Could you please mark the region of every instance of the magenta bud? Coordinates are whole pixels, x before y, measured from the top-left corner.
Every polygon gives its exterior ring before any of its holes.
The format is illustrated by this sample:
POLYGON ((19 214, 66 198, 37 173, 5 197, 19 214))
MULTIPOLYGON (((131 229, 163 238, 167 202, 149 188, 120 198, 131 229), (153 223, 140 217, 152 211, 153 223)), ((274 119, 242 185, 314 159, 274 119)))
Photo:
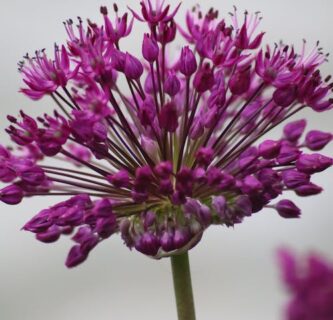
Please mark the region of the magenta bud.
POLYGON ((300 120, 299 120, 291 122, 286 125, 285 126, 283 130, 285 138, 290 141, 292 142, 296 142, 301 136, 303 133, 306 126, 306 120, 304 119, 300 120))
POLYGON ((208 206, 203 204, 204 205, 201 205, 199 214, 200 216, 200 220, 203 224, 207 226, 211 223, 212 217, 211 211, 209 207, 208 206))
POLYGON ((154 256, 156 255, 159 249, 160 245, 159 241, 155 235, 149 232, 145 232, 136 242, 135 247, 138 251, 147 255, 154 256))
POLYGON ((330 133, 320 131, 316 130, 312 130, 307 133, 305 140, 305 144, 309 149, 314 151, 318 151, 324 148, 332 139, 332 134, 330 133))
POLYGON ((301 214, 301 212, 300 210, 292 201, 288 200, 280 200, 275 206, 276 210, 277 210, 279 215, 284 218, 299 218, 301 214))
POLYGON ((180 205, 185 203, 186 202, 186 198, 184 193, 180 191, 175 191, 172 196, 171 199, 173 204, 176 205, 180 205))
POLYGON ((142 52, 144 59, 151 63, 155 61, 158 57, 159 52, 159 48, 157 42, 151 38, 148 34, 145 34, 144 37, 142 45, 142 52))
POLYGON ((218 117, 220 117, 218 109, 215 105, 214 107, 210 108, 206 113, 202 122, 206 128, 210 128, 214 126, 216 123, 217 116, 218 117))
POLYGON ((87 254, 86 254, 81 251, 81 247, 80 245, 76 245, 72 247, 67 257, 65 264, 68 268, 71 268, 76 266, 85 261, 87 257, 87 254))
POLYGON ((226 200, 224 196, 214 196, 212 199, 212 207, 215 211, 218 216, 222 219, 226 218, 225 217, 226 207, 226 200))
POLYGON ((71 239, 76 242, 80 244, 84 242, 88 237, 90 237, 92 233, 91 228, 86 226, 81 226, 83 227, 80 227, 73 237, 71 239))
POLYGON ((113 214, 112 209, 112 203, 110 199, 105 198, 97 201, 96 200, 93 210, 93 212, 96 216, 101 217, 108 217, 112 215, 113 214))
POLYGON ((258 150, 258 154, 264 158, 265 159, 272 159, 278 156, 281 146, 280 141, 266 140, 260 144, 258 150))
POLYGON ((189 197, 183 207, 184 208, 184 212, 185 214, 190 216, 192 215, 198 217, 200 216, 200 213, 201 203, 197 200, 190 198, 189 197))
POLYGON ((149 72, 147 75, 147 76, 144 83, 144 89, 146 93, 150 94, 154 94, 154 88, 152 78, 152 74, 149 72))
POLYGON ((319 186, 312 183, 307 183, 309 184, 302 185, 296 188, 295 189, 296 194, 299 196, 308 196, 315 195, 321 193, 323 189, 319 186))
POLYGON ((53 222, 50 218, 50 214, 52 213, 50 209, 43 209, 39 214, 35 216, 24 225, 23 228, 25 230, 32 231, 30 232, 37 233, 44 232, 51 226, 53 222))
POLYGON ((80 244, 81 246, 81 250, 84 254, 88 255, 91 250, 98 244, 99 240, 97 236, 95 234, 91 233, 84 238, 83 238, 80 244))
POLYGON ((38 233, 36 235, 36 239, 42 242, 46 243, 50 243, 54 242, 58 240, 61 234, 61 231, 59 227, 55 225, 52 226, 44 232, 38 233))
POLYGON ((124 72, 125 74, 129 79, 136 80, 140 78, 143 72, 143 67, 140 61, 129 53, 126 53, 125 63, 124 68, 124 72))
POLYGON ((197 64, 196 59, 191 49, 187 46, 186 46, 182 48, 181 55, 179 63, 179 69, 181 73, 187 77, 189 77, 193 74, 194 74, 197 68, 197 64))
POLYGON ((206 170, 200 167, 198 167, 194 169, 193 176, 194 180, 199 183, 205 183, 207 181, 206 176, 206 170))
POLYGON ((299 171, 306 173, 311 174, 323 171, 330 167, 331 166, 333 162, 332 158, 328 157, 325 156, 320 154, 315 153, 313 154, 304 154, 300 155, 300 156, 296 162, 296 166, 299 171))
POLYGON ((20 176, 23 181, 29 183, 30 185, 37 186, 43 183, 45 179, 45 174, 43 169, 37 166, 33 166, 35 167, 31 167, 20 172, 20 176))
POLYGON ((145 202, 148 198, 148 196, 147 192, 144 192, 132 191, 131 194, 132 199, 137 203, 141 203, 145 202))
POLYGON ((180 82, 176 75, 174 74, 169 74, 164 83, 164 89, 165 93, 172 97, 176 95, 179 92, 180 88, 180 82))
POLYGON ((297 89, 296 85, 292 85, 285 87, 281 88, 277 88, 273 94, 273 101, 279 106, 283 107, 287 107, 296 99, 297 95, 297 89))
POLYGON ((280 152, 277 158, 277 162, 282 165, 287 164, 296 160, 297 160, 301 152, 297 147, 286 145, 282 145, 280 151, 280 152))
POLYGON ((173 185, 171 181, 168 179, 163 179, 165 180, 161 180, 159 184, 159 191, 164 195, 172 195, 174 191, 173 185))
POLYGON ((235 183, 235 179, 232 175, 222 172, 222 178, 220 183, 219 184, 219 188, 222 190, 226 190, 231 188, 235 183))
POLYGON ((204 125, 201 119, 200 120, 200 116, 196 116, 198 117, 195 117, 192 125, 190 131, 189 135, 192 140, 196 140, 203 135, 204 131, 204 125))
POLYGON ((197 71, 194 78, 193 83, 194 88, 200 93, 202 93, 212 88, 214 84, 214 75, 208 63, 204 67, 197 71))
POLYGON ((124 72, 125 66, 126 54, 118 50, 113 50, 112 53, 112 65, 116 71, 124 72))
POLYGON ((83 210, 79 207, 77 206, 71 206, 73 207, 66 208, 65 212, 58 218, 57 223, 59 225, 63 226, 70 225, 75 226, 80 224, 81 223, 84 216, 83 214, 83 210))
POLYGON ((177 109, 175 104, 171 102, 170 102, 163 106, 161 111, 159 115, 159 121, 161 128, 162 128, 169 132, 175 132, 178 126, 178 114, 177 109))
POLYGON ((152 178, 153 173, 150 167, 146 165, 147 166, 139 167, 137 168, 135 173, 136 181, 137 182, 141 183, 145 183, 149 182, 152 178))
POLYGON ((196 158, 198 162, 199 165, 208 166, 212 161, 214 152, 212 148, 208 147, 200 147, 196 154, 196 158))
POLYGON ((174 248, 173 233, 166 231, 164 231, 161 236, 160 239, 161 246, 164 251, 168 252, 174 250, 174 248))
POLYGON ((107 176, 107 180, 113 184, 116 188, 127 187, 129 184, 129 175, 127 171, 123 169, 118 172, 114 174, 110 175, 107 176))
POLYGON ((242 184, 242 191, 245 193, 255 193, 261 190, 262 190, 263 186, 256 176, 252 175, 249 175, 245 177, 242 184))
POLYGON ((146 229, 148 228, 154 224, 156 219, 156 215, 153 211, 149 211, 145 213, 143 221, 144 227, 146 229))
POLYGON ((94 231, 95 232, 97 232, 100 237, 104 239, 109 237, 116 231, 117 227, 116 219, 115 215, 112 215, 106 218, 98 218, 96 224, 94 231))
POLYGON ((234 209, 238 216, 243 217, 247 216, 251 216, 252 212, 252 204, 248 196, 244 195, 241 195, 237 197, 234 203, 234 209))
POLYGON ((163 161, 156 165, 154 169, 157 175, 162 178, 167 178, 171 175, 172 171, 172 163, 169 161, 163 161))
POLYGON ((138 116, 140 121, 143 126, 150 126, 152 125, 156 114, 155 107, 154 103, 152 99, 146 98, 142 105, 141 105, 139 110, 138 112, 138 116))
POLYGON ((290 170, 286 170, 282 172, 282 178, 285 185, 289 188, 293 189, 309 183, 310 177, 308 174, 301 172, 298 171, 294 169, 290 170))
POLYGON ((176 229, 174 233, 174 240, 173 238, 174 244, 176 249, 179 249, 186 245, 190 239, 190 234, 188 229, 186 228, 182 228, 180 229, 176 229))
POLYGON ((223 178, 223 174, 222 174, 221 170, 216 167, 211 167, 207 170, 206 175, 208 185, 216 185, 220 184, 223 178))
POLYGON ((141 144, 143 148, 148 154, 149 155, 153 158, 154 158, 158 151, 158 143, 154 140, 144 135, 141 135, 141 144))
POLYGON ((108 134, 106 126, 102 123, 101 122, 98 122, 94 123, 92 130, 94 137, 96 140, 97 141, 102 142, 106 140, 108 134))
POLYGON ((15 205, 21 202, 23 197, 23 192, 21 188, 15 185, 10 185, 0 190, 0 201, 10 205, 15 205))
POLYGON ((250 68, 246 68, 245 70, 241 70, 236 72, 231 78, 229 82, 230 91, 235 95, 239 95, 243 94, 249 90, 251 82, 251 75, 250 68))

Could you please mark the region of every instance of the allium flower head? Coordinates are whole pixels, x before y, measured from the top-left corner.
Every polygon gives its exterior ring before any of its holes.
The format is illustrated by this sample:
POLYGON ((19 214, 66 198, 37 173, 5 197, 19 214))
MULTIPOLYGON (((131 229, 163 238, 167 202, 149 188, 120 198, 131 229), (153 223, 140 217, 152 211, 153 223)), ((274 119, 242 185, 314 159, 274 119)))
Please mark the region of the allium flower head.
POLYGON ((333 264, 317 254, 311 254, 301 261, 298 261, 294 254, 284 249, 279 252, 279 258, 284 282, 292 297, 286 308, 286 319, 291 320, 305 320, 309 319, 324 320, 333 319, 333 264))
POLYGON ((117 232, 128 246, 156 259, 187 251, 199 242, 204 231, 211 225, 233 226, 266 207, 274 208, 283 218, 298 218, 302 212, 287 198, 276 203, 274 199, 288 191, 304 196, 319 194, 322 189, 311 182, 311 176, 332 166, 332 159, 318 153, 332 138, 331 133, 313 130, 304 135, 306 120, 300 119, 285 125, 280 139, 274 140, 265 137, 268 132, 306 108, 322 112, 332 108, 330 76, 323 79, 318 68, 327 59, 317 45, 308 54, 304 44, 301 54, 296 53, 293 47, 282 44, 261 48, 264 33, 259 30, 260 13, 239 15, 235 9, 230 20, 221 19, 213 8, 204 14, 198 6, 186 14, 186 28, 181 28, 175 20, 178 7, 172 8, 163 1, 141 1, 141 12, 131 11, 133 18, 129 19, 128 12, 121 16, 115 4, 114 19, 105 7, 101 8, 103 23, 99 25, 88 20, 87 26, 80 18, 76 27, 71 19, 64 23, 68 38, 65 45, 55 47, 55 58, 48 57, 45 51, 37 51, 34 57, 26 56, 19 66, 25 86, 20 90, 31 99, 52 98, 56 109, 53 113, 34 118, 21 111, 19 117, 9 116, 10 125, 6 130, 18 148, 17 152, 5 147, 0 148, 0 179, 8 185, 0 191, 0 200, 9 204, 16 204, 26 197, 51 196, 70 196, 66 200, 41 211, 24 225, 24 229, 36 234, 36 238, 43 242, 55 242, 61 237, 70 236, 75 243, 66 261, 69 268, 84 261, 95 246, 117 232), (133 34, 133 19, 147 24, 149 31, 140 37, 142 53, 126 52, 121 42, 133 34), (184 37, 184 44, 180 50, 172 43, 179 36, 184 37), (59 164, 47 164, 46 157, 53 157, 59 164))

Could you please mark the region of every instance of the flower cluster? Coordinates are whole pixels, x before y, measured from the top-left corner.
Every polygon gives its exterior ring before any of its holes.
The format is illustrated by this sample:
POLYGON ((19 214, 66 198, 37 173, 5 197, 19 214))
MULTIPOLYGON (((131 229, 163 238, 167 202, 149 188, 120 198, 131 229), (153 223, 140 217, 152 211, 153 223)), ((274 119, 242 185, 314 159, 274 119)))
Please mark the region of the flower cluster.
POLYGON ((305 108, 323 112, 332 108, 330 77, 322 78, 318 67, 327 59, 318 45, 307 55, 305 45, 299 55, 293 47, 282 44, 260 48, 264 33, 257 31, 261 18, 258 12, 252 15, 247 12, 240 18, 236 10, 232 13, 230 22, 218 17, 218 12, 212 9, 205 14, 197 7, 186 14, 186 27, 180 27, 174 19, 179 7, 172 9, 163 2, 141 1, 141 12, 131 11, 133 18, 129 20, 127 12, 122 16, 114 4, 114 19, 110 18, 107 8, 102 7, 103 22, 100 26, 88 20, 87 26, 79 18, 77 26, 71 19, 64 23, 68 38, 66 45, 56 46, 53 61, 42 51, 37 51, 34 57, 28 56, 19 65, 25 86, 21 91, 31 99, 52 98, 57 110, 34 119, 22 111, 19 117, 7 116, 11 123, 7 130, 11 138, 18 146, 18 153, 2 146, 0 152, 0 179, 9 185, 0 191, 0 200, 9 204, 18 204, 23 197, 42 196, 73 196, 67 200, 42 211, 25 224, 24 229, 33 232, 40 241, 53 242, 63 235, 70 235, 75 243, 65 263, 70 268, 85 260, 93 247, 116 232, 120 233, 126 245, 154 258, 178 254, 191 248, 199 242, 204 231, 211 225, 233 226, 266 207, 273 208, 284 218, 298 218, 301 210, 290 200, 272 201, 289 190, 302 197, 321 193, 321 187, 311 182, 311 176, 332 166, 332 159, 319 153, 332 139, 331 133, 314 130, 305 133, 306 120, 296 120, 285 125, 280 140, 264 139, 267 133, 305 108), (122 49, 121 42, 131 34, 134 19, 147 24, 149 32, 142 37, 142 53, 134 55, 122 49), (177 54, 173 44, 178 34, 184 38, 186 43, 177 54), (45 165, 45 156, 59 160, 59 165, 45 165))
POLYGON ((292 296, 291 301, 288 303, 286 311, 286 319, 291 320, 305 320, 309 319, 324 320, 328 320, 333 318, 333 265, 322 257, 314 254, 309 255, 305 261, 298 262, 295 256, 290 252, 286 250, 280 250, 279 255, 283 279, 292 296))

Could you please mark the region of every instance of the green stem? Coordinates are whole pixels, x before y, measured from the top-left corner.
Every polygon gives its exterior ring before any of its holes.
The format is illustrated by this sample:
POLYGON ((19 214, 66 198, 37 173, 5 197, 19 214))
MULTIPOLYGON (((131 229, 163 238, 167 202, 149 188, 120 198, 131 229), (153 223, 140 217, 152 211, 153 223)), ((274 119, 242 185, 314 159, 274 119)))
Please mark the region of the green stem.
POLYGON ((188 253, 186 252, 179 255, 171 256, 171 261, 174 287, 177 309, 178 316, 178 320, 195 320, 195 312, 193 294, 192 289, 190 269, 188 253))

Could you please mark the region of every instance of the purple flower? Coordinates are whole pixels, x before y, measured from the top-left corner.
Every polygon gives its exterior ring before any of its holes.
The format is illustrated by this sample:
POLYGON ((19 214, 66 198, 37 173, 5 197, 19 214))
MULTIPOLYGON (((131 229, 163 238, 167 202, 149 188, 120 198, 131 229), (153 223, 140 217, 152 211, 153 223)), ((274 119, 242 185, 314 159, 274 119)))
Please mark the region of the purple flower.
POLYGON ((69 56, 65 46, 61 46, 60 50, 58 46, 55 46, 55 56, 54 60, 48 59, 44 51, 41 52, 37 51, 35 57, 31 58, 28 56, 24 57, 28 60, 21 63, 20 70, 23 76, 23 80, 28 87, 20 90, 31 99, 36 100, 42 98, 44 94, 51 94, 56 91, 58 87, 65 87, 68 81, 76 76, 79 69, 79 65, 78 63, 74 69, 71 69, 69 56))
POLYGON ((288 291, 291 296, 285 310, 286 319, 291 320, 309 319, 326 320, 333 318, 333 306, 332 302, 333 296, 333 270, 332 263, 323 257, 313 253, 302 259, 298 260, 293 253, 285 249, 281 249, 278 253, 279 262, 283 280, 288 291))
POLYGON ((164 1, 141 0, 141 13, 131 10, 132 18, 126 12, 121 15, 114 4, 115 19, 109 18, 107 7, 102 7, 103 23, 99 25, 88 21, 87 26, 80 18, 76 28, 72 19, 64 22, 68 37, 66 45, 56 47, 54 59, 50 59, 44 50, 20 65, 24 86, 21 91, 34 100, 49 95, 57 109, 53 113, 32 117, 21 111, 18 117, 8 116, 9 126, 6 130, 17 149, 0 146, 0 181, 6 184, 0 191, 0 201, 15 205, 24 198, 39 196, 69 196, 69 199, 43 210, 29 220, 22 228, 35 234, 38 240, 49 243, 70 235, 74 244, 66 260, 67 267, 74 267, 86 260, 91 251, 101 242, 119 233, 127 246, 157 259, 189 250, 199 242, 205 230, 212 225, 234 226, 266 207, 275 209, 284 219, 300 217, 301 210, 288 199, 275 202, 276 198, 291 191, 302 197, 320 193, 323 189, 311 181, 312 175, 332 166, 332 159, 319 153, 332 139, 332 133, 313 130, 306 133, 306 120, 293 120, 282 129, 277 126, 304 109, 321 112, 333 108, 330 78, 322 78, 319 68, 325 61, 325 56, 317 46, 307 55, 305 45, 299 55, 292 46, 281 45, 261 47, 264 32, 258 31, 261 15, 245 13, 241 21, 236 11, 231 16, 231 20, 221 19, 213 8, 205 14, 197 7, 186 14, 186 30, 176 20, 177 6, 172 10, 164 1), (133 34, 133 18, 147 25, 146 32, 138 38, 136 33, 132 39, 142 45, 141 52, 127 52, 122 45, 122 39, 133 34), (271 140, 267 135, 273 128, 282 131, 280 139, 271 140), (171 44, 179 43, 179 34, 185 39, 179 49, 171 44), (52 162, 47 164, 47 157, 52 157, 52 162))

